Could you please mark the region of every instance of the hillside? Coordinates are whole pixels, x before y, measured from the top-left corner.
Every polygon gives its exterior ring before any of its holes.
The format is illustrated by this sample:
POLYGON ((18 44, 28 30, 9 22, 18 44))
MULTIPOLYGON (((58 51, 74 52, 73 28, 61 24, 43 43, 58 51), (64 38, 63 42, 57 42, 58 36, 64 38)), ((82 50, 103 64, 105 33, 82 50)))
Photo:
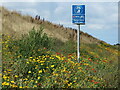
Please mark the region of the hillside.
POLYGON ((2 23, 2 27, 0 31, 1 32, 0 37, 2 37, 1 41, 2 45, 1 49, 2 53, 2 65, 0 65, 0 68, 2 68, 2 74, 0 71, 0 80, 2 80, 1 85, 2 83, 2 88, 6 88, 4 89, 11 88, 44 88, 98 88, 102 89, 107 88, 118 88, 118 76, 119 78, 118 72, 119 74, 118 67, 118 59, 119 53, 118 46, 113 46, 106 43, 97 39, 86 33, 82 32, 81 33, 81 42, 82 42, 80 46, 80 62, 77 61, 77 56, 76 54, 77 50, 77 46, 75 40, 76 42, 76 31, 78 31, 71 28, 66 28, 61 25, 57 25, 50 22, 42 19, 40 20, 39 21, 30 16, 24 16, 20 14, 15 11, 8 11, 7 9, 3 8, 2 8, 0 12, 2 16, 1 15, 0 22, 2 23), (22 36, 21 38, 22 34, 26 34, 23 37, 22 36))
MULTIPOLYGON (((0 7, 1 8, 0 15, 2 15, 2 29, 3 33, 7 33, 13 35, 17 37, 21 35, 22 34, 29 33, 27 32, 33 28, 33 27, 38 28, 39 28, 40 25, 44 27, 44 32, 47 33, 48 36, 55 37, 59 39, 64 42, 70 40, 70 39, 75 40, 76 40, 77 29, 76 31, 76 29, 68 28, 63 27, 63 25, 60 25, 54 24, 48 21, 43 21, 43 19, 38 20, 40 21, 34 19, 33 17, 29 16, 24 16, 15 11, 9 11, 6 9, 2 7, 0 7)), ((83 32, 81 32, 81 42, 86 43, 97 43, 102 42, 96 38, 95 38, 88 34, 83 32)))

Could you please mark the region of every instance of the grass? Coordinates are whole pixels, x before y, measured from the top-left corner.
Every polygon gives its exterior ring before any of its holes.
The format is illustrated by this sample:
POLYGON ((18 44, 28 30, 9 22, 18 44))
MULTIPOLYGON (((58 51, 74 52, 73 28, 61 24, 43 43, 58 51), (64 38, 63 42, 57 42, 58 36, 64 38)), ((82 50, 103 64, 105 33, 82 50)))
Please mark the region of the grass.
POLYGON ((43 33, 43 27, 40 27, 40 29, 36 31, 34 27, 27 35, 23 35, 22 38, 18 39, 14 39, 14 38, 7 35, 3 35, 2 48, 2 52, 3 56, 2 57, 3 61, 2 80, 2 88, 117 88, 118 82, 118 68, 117 64, 118 50, 112 46, 105 43, 95 44, 86 44, 82 43, 80 48, 81 52, 81 62, 79 63, 77 62, 76 57, 76 43, 72 41, 67 41, 69 42, 64 43, 57 39, 48 37, 47 34, 43 33))

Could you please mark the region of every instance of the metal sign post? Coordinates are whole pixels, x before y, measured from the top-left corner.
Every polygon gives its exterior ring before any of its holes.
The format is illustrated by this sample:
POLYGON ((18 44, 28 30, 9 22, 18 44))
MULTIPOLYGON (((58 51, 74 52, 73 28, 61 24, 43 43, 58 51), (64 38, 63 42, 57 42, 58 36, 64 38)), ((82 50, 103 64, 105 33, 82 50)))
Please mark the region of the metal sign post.
POLYGON ((78 25, 77 38, 77 56, 78 58, 77 59, 79 64, 80 60, 80 24, 78 25))
POLYGON ((78 25, 77 36, 77 58, 79 64, 80 61, 80 25, 84 25, 85 23, 85 5, 72 5, 72 23, 77 24, 78 25))

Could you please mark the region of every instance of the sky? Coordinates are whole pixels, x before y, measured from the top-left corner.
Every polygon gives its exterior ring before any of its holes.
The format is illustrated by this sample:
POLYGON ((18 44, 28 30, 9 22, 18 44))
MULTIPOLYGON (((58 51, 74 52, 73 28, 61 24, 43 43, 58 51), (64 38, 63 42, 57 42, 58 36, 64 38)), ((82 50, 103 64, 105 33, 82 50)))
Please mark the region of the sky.
POLYGON ((30 15, 34 17, 37 15, 39 15, 42 17, 40 18, 45 18, 45 20, 47 20, 53 23, 60 24, 61 24, 65 27, 69 27, 73 28, 78 29, 78 26, 72 23, 72 17, 71 8, 72 4, 80 4, 85 5, 85 12, 86 18, 85 16, 86 21, 85 25, 82 25, 80 26, 81 30, 82 31, 91 35, 112 45, 118 43, 118 3, 116 2, 37 2, 33 0, 30 0, 33 2, 6 2, 2 3, 3 6, 10 10, 15 10, 24 15, 30 15))

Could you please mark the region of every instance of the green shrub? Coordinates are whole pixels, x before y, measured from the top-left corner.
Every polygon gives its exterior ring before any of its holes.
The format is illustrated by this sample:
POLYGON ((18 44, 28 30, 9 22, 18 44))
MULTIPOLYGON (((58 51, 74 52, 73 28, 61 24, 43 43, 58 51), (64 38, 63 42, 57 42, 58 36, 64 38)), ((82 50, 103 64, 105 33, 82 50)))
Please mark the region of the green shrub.
MULTIPOLYGON (((15 52, 19 55, 20 54, 22 54, 22 56, 27 56, 25 57, 34 56, 32 55, 36 56, 44 54, 40 52, 40 49, 44 48, 47 49, 51 48, 51 40, 52 42, 51 38, 48 37, 46 33, 43 33, 43 27, 40 27, 37 31, 34 27, 28 34, 22 35, 22 38, 18 40, 13 41, 13 44, 17 46, 18 47, 19 47, 18 51, 15 52)), ((12 44, 11 47, 13 46, 12 44)))

